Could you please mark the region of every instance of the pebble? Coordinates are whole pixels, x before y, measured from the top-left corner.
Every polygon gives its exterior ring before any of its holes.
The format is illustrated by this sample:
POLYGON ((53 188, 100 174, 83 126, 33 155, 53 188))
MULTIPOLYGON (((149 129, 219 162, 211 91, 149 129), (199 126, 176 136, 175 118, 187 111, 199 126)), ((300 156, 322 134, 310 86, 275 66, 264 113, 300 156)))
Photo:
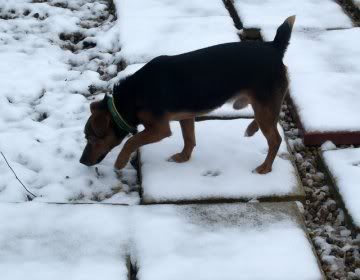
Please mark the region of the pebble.
POLYGON ((344 237, 347 237, 351 235, 351 231, 346 229, 340 231, 340 235, 344 237))
POLYGON ((294 154, 295 162, 298 168, 300 177, 305 190, 306 198, 302 211, 305 218, 305 223, 311 237, 315 245, 316 250, 321 260, 322 268, 326 275, 327 279, 334 280, 360 280, 360 252, 356 254, 350 251, 355 246, 360 247, 360 234, 358 234, 357 239, 352 239, 351 230, 347 228, 344 222, 344 213, 335 200, 331 198, 330 188, 325 183, 325 175, 317 167, 316 161, 319 151, 316 147, 308 148, 304 146, 303 142, 299 137, 299 131, 292 119, 290 113, 286 110, 290 108, 285 104, 281 107, 286 113, 280 115, 282 125, 288 140, 289 145, 294 154))

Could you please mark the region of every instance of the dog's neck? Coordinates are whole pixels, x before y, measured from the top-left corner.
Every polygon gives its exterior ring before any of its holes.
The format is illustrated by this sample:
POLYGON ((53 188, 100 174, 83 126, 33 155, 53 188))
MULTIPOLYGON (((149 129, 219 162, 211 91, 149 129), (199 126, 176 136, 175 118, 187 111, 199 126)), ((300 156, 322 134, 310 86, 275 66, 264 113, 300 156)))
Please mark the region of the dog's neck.
POLYGON ((126 121, 128 123, 132 126, 135 127, 139 124, 139 121, 136 114, 135 93, 130 91, 129 79, 125 79, 118 84, 114 86, 113 95, 114 103, 116 107, 116 108, 121 115, 126 121))

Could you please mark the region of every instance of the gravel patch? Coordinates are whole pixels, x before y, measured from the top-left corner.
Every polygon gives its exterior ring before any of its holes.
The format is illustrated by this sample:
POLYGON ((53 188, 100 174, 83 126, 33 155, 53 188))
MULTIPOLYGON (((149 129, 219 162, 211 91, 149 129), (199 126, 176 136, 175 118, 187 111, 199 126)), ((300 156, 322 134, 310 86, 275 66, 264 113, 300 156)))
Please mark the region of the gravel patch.
POLYGON ((345 12, 353 21, 355 26, 360 26, 360 2, 357 0, 337 0, 337 1, 342 7, 345 12))
POLYGON ((292 117, 291 112, 293 109, 290 104, 284 103, 280 117, 280 122, 285 132, 290 148, 295 158, 296 163, 305 191, 306 197, 306 201, 303 207, 303 214, 305 219, 305 223, 315 247, 323 269, 328 279, 353 280, 360 279, 360 254, 359 250, 360 240, 360 234, 357 234, 346 221, 343 209, 332 192, 331 186, 327 184, 328 180, 327 175, 323 173, 317 161, 320 150, 315 147, 305 147, 299 135, 300 131, 292 117))

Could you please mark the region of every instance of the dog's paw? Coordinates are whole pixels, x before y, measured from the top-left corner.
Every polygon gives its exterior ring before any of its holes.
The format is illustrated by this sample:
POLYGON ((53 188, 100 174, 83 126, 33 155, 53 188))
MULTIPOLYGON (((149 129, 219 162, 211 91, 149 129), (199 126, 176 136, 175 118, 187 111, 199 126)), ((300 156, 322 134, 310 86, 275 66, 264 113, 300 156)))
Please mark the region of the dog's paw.
POLYGON ((262 174, 266 174, 272 171, 272 168, 267 165, 263 164, 259 166, 254 170, 253 169, 252 173, 262 174))
POLYGON ((190 157, 185 155, 181 153, 176 153, 178 154, 175 154, 168 158, 167 161, 171 162, 182 163, 187 161, 191 158, 190 157))
POLYGON ((244 134, 245 137, 252 137, 259 129, 257 125, 256 124, 252 124, 252 122, 247 128, 244 134))

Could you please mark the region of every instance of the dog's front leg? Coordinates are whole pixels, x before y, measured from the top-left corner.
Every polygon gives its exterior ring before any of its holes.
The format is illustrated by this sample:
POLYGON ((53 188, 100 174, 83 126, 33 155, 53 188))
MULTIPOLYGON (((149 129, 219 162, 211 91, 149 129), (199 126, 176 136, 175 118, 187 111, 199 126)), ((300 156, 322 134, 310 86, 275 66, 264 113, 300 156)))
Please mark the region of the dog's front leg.
POLYGON ((146 125, 144 130, 136 134, 129 139, 128 139, 116 160, 115 165, 115 169, 123 169, 129 160, 132 153, 142 146, 148 144, 160 141, 164 138, 169 137, 171 134, 170 126, 168 121, 164 121, 154 124, 150 125, 146 125))
POLYGON ((196 145, 195 134, 195 121, 194 117, 189 119, 180 120, 180 123, 184 142, 184 146, 182 151, 179 153, 173 155, 167 160, 171 161, 174 161, 178 163, 187 162, 190 158, 193 150, 196 145))

